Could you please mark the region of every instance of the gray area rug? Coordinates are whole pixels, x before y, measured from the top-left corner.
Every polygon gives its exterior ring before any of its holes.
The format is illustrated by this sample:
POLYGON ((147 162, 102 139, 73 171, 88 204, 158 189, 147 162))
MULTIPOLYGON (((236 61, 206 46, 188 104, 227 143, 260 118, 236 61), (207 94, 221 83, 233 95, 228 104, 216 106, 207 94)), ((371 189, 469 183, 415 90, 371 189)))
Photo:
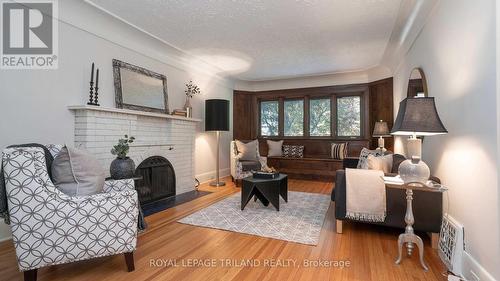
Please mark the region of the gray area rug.
POLYGON ((288 192, 288 204, 280 196, 280 209, 279 213, 271 204, 266 208, 258 199, 255 203, 253 198, 247 205, 243 211, 241 211, 241 193, 233 195, 179 220, 178 222, 192 225, 219 229, 294 242, 311 245, 318 245, 320 234, 322 227, 330 202, 330 197, 326 195, 300 192, 288 192))

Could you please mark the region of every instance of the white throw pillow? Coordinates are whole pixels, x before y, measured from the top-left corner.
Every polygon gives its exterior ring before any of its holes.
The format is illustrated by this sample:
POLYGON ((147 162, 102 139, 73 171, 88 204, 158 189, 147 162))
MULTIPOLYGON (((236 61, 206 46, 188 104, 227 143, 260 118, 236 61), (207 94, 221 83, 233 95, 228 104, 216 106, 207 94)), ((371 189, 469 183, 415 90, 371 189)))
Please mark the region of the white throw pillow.
POLYGON ((377 170, 382 171, 385 173, 390 173, 392 169, 393 160, 393 156, 394 155, 390 154, 388 155, 380 156, 368 155, 367 160, 368 165, 368 169, 373 170, 377 170))
POLYGON ((267 140, 268 150, 268 157, 278 156, 282 156, 282 152, 283 140, 277 141, 275 141, 267 140))
POLYGON ((246 160, 257 161, 259 160, 258 156, 258 147, 259 145, 258 140, 254 140, 250 142, 246 143, 244 143, 238 140, 235 140, 236 147, 238 152, 238 156, 240 160, 246 160))
POLYGON ((366 148, 363 148, 361 151, 357 167, 359 169, 368 169, 368 165, 367 160, 368 155, 381 156, 384 154, 383 151, 379 150, 370 150, 366 148))

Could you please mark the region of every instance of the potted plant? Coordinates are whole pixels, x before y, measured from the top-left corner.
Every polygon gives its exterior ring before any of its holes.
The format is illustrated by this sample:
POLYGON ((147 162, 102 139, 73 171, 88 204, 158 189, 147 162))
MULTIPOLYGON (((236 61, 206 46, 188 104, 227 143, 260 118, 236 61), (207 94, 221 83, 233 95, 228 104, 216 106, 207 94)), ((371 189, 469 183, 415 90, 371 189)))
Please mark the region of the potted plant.
POLYGON ((190 101, 193 96, 198 94, 201 92, 200 91, 199 87, 192 82, 192 80, 190 80, 189 83, 185 84, 186 86, 185 95, 186 93, 186 99, 184 107, 187 113, 187 117, 192 117, 192 107, 190 101))
POLYGON ((111 149, 111 153, 118 157, 114 160, 113 160, 110 166, 110 174, 113 179, 121 179, 130 178, 134 177, 135 169, 135 162, 130 158, 126 156, 129 151, 129 144, 134 142, 135 138, 133 136, 129 137, 125 134, 124 138, 118 140, 118 144, 117 144, 111 149))

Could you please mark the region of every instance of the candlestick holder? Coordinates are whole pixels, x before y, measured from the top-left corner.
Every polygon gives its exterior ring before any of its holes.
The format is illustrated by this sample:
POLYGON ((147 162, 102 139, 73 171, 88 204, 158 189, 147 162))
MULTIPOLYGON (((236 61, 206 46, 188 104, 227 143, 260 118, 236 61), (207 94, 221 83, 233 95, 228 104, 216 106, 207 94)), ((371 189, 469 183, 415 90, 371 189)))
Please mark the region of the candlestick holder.
POLYGON ((93 83, 94 85, 93 81, 90 81, 90 85, 89 98, 89 103, 88 101, 87 105, 94 105, 93 88, 94 90, 93 83))
POLYGON ((99 88, 96 84, 95 88, 94 99, 94 104, 92 105, 99 106, 98 99, 98 90, 99 88))

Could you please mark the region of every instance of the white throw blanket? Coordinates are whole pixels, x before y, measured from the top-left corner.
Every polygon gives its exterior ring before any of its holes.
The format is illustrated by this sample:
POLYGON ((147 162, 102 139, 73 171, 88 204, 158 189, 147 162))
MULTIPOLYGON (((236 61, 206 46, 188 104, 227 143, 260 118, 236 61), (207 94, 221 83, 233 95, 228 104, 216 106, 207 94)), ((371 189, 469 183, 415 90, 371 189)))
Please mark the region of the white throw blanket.
POLYGON ((346 169, 346 217, 353 220, 372 222, 384 222, 386 215, 386 198, 385 185, 383 179, 384 174, 382 171, 361 169, 346 169))

